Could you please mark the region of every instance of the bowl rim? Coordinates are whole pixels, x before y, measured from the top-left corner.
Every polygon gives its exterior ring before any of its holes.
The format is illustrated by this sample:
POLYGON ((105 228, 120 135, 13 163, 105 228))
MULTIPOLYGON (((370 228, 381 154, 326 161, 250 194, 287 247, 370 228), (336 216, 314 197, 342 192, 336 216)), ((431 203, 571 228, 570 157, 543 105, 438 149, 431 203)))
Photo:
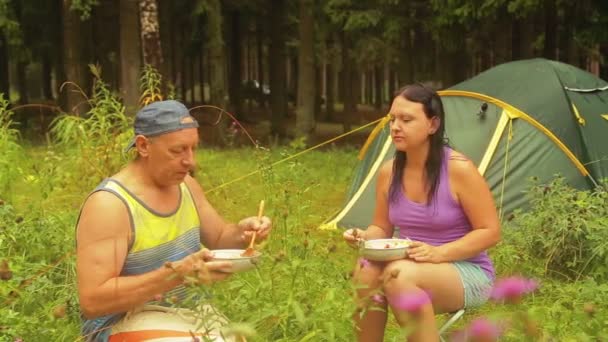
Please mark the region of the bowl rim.
POLYGON ((387 248, 375 248, 366 246, 366 243, 369 242, 375 241, 382 242, 393 242, 397 241, 397 242, 401 241, 409 243, 411 243, 411 240, 406 238, 407 239, 397 238, 382 238, 380 239, 372 239, 363 241, 361 249, 363 250, 372 251, 391 251, 405 249, 409 248, 409 245, 387 248))
POLYGON ((231 261, 236 260, 249 260, 254 258, 258 258, 261 256, 261 252, 257 250, 253 251, 256 253, 252 256, 244 256, 240 255, 247 249, 214 249, 216 250, 211 250, 209 251, 213 253, 218 252, 235 252, 239 253, 237 257, 227 257, 229 258, 223 257, 225 258, 213 256, 212 260, 227 260, 231 261))

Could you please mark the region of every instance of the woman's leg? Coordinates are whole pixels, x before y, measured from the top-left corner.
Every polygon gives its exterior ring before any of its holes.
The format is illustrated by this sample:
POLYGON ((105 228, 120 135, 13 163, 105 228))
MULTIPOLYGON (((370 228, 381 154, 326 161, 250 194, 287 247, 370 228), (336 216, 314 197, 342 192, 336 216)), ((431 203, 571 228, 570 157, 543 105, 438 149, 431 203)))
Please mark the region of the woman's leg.
POLYGON ((384 264, 370 261, 360 261, 355 266, 353 277, 353 281, 356 288, 357 304, 358 308, 354 315, 357 337, 358 341, 364 341, 375 342, 383 340, 385 326, 387 319, 387 306, 385 300, 380 300, 380 296, 372 297, 380 291, 381 280, 380 279, 384 264))
POLYGON ((460 276, 455 266, 449 263, 438 264, 426 263, 419 263, 409 260, 397 260, 386 266, 382 277, 384 281, 384 290, 397 320, 402 327, 412 325, 413 331, 409 336, 408 341, 422 341, 427 342, 439 341, 438 331, 435 319, 436 313, 457 311, 464 306, 464 290, 460 276), (430 295, 431 301, 423 305, 416 312, 407 312, 408 308, 404 308, 402 303, 396 303, 396 298, 406 296, 425 295, 424 290, 430 295))

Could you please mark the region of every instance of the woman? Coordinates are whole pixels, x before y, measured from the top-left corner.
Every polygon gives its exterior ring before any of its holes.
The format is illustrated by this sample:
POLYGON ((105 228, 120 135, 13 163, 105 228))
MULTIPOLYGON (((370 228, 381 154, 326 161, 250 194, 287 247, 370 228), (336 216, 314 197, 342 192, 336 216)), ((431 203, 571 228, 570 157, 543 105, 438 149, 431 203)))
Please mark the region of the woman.
POLYGON ((358 341, 382 341, 387 317, 387 306, 390 306, 399 324, 413 329, 409 341, 439 341, 435 313, 453 312, 465 307, 476 307, 486 301, 495 276, 493 266, 485 251, 496 244, 500 237, 499 220, 489 187, 472 162, 446 145, 444 137, 445 120, 442 101, 436 92, 422 85, 415 84, 404 87, 393 101, 390 111, 390 132, 396 150, 394 159, 385 163, 378 173, 376 192, 376 204, 373 222, 366 230, 350 229, 344 233, 344 240, 353 245, 360 239, 366 240, 393 237, 394 227, 399 227, 399 237, 412 239, 406 258, 388 263, 359 262, 354 273, 358 300, 362 307, 365 303, 385 309, 368 308, 355 315, 358 341), (405 296, 431 299, 419 303, 415 310, 399 302, 405 296))

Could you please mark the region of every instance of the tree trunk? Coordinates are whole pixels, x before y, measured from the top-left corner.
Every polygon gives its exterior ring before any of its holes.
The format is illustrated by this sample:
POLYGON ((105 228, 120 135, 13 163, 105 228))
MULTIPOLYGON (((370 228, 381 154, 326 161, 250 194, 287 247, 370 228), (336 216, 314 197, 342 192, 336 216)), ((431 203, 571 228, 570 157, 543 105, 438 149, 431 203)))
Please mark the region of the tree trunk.
POLYGON ((42 82, 41 89, 42 87, 42 97, 46 100, 53 100, 52 85, 52 61, 49 50, 47 50, 42 57, 42 68, 41 72, 42 82))
POLYGON ((241 23, 242 18, 241 14, 237 9, 229 12, 228 18, 230 19, 230 33, 229 37, 230 53, 229 82, 229 92, 232 106, 231 111, 239 120, 244 120, 243 106, 243 102, 241 94, 242 70, 241 65, 243 58, 241 23))
POLYGON ((298 69, 297 98, 296 121, 296 136, 308 136, 314 128, 315 82, 314 49, 314 38, 312 10, 312 4, 310 0, 299 0, 299 32, 298 69))
MULTIPOLYGON (((409 28, 404 31, 402 45, 401 49, 399 51, 399 66, 397 69, 399 81, 399 87, 412 83, 414 78, 414 71, 413 64, 414 50, 412 42, 412 32, 409 28)), ((414 33, 417 34, 418 32, 414 33)))
POLYGON ((198 63, 195 63, 196 59, 196 54, 190 54, 189 63, 188 62, 189 68, 189 73, 188 71, 189 76, 190 86, 190 102, 193 106, 196 102, 195 94, 196 82, 196 78, 195 65, 198 63))
POLYGON ((159 73, 162 72, 163 58, 161 46, 159 26, 158 15, 158 8, 156 0, 139 0, 139 4, 141 36, 143 63, 150 65, 156 69, 159 73))
POLYGON ((0 31, 0 93, 4 94, 4 99, 9 99, 10 90, 9 85, 9 76, 8 43, 6 39, 5 40, 4 34, 0 31))
POLYGON ((139 84, 139 78, 141 67, 141 53, 139 31, 139 17, 138 4, 132 0, 120 0, 120 91, 126 110, 125 112, 134 115, 138 107, 140 93, 139 84))
MULTIPOLYGON (((264 29, 263 31, 264 23, 261 15, 257 24, 257 33, 256 37, 257 51, 257 71, 259 84, 263 86, 265 82, 264 69, 264 51, 263 47, 264 33, 264 29)), ((265 107, 265 101, 262 101, 261 105, 265 107)))
POLYGON ((344 132, 350 131, 351 129, 352 120, 356 114, 355 85, 355 79, 354 61, 351 55, 350 57, 351 44, 350 39, 345 31, 342 34, 342 79, 343 95, 344 107, 342 116, 343 128, 344 132))
POLYGON ((576 66, 580 68, 582 67, 579 60, 580 58, 577 43, 571 36, 576 36, 576 21, 578 17, 579 19, 581 14, 580 7, 576 2, 574 2, 565 8, 568 14, 564 18, 564 24, 563 32, 567 34, 562 34, 559 40, 560 42, 560 61, 576 66))
MULTIPOLYGON (((74 83, 79 87, 85 87, 84 69, 83 64, 81 46, 82 48, 81 37, 81 24, 79 16, 76 12, 70 10, 72 0, 63 0, 62 14, 63 20, 63 50, 64 54, 63 59, 66 79, 70 82, 74 83)), ((86 106, 81 105, 86 99, 79 89, 73 85, 64 85, 63 90, 66 95, 66 106, 64 110, 69 113, 80 114, 86 112, 86 106)))
POLYGON ((336 73, 334 65, 331 61, 326 67, 326 100, 325 102, 326 118, 325 120, 329 122, 333 121, 334 114, 335 94, 335 85, 336 73))
MULTIPOLYGON (((220 0, 207 0, 208 7, 207 18, 207 26, 206 30, 209 55, 209 62, 211 65, 211 71, 209 75, 210 95, 210 103, 222 109, 226 109, 228 104, 227 87, 227 81, 226 58, 224 41, 222 31, 222 13, 220 0)), ((228 120, 223 118, 217 128, 218 138, 217 142, 224 145, 226 141, 225 130, 228 120)))
POLYGON ((323 85, 324 71, 322 66, 316 65, 315 64, 314 71, 315 89, 315 93, 314 110, 313 110, 315 122, 321 120, 322 108, 323 85))
POLYGON ((178 25, 179 29, 179 35, 178 37, 179 41, 177 49, 180 63, 178 75, 181 93, 181 99, 185 102, 187 99, 187 88, 188 90, 186 70, 187 66, 187 55, 185 47, 186 37, 186 30, 184 25, 178 25))
MULTIPOLYGON (((168 18, 167 21, 168 30, 161 31, 161 33, 169 30, 167 40, 169 43, 169 48, 166 55, 170 56, 168 68, 170 71, 170 79, 175 92, 176 92, 175 96, 177 97, 177 88, 179 88, 179 70, 180 60, 177 47, 178 41, 178 35, 181 31, 181 27, 179 24, 179 20, 173 12, 170 12, 166 14, 168 18)), ((173 1, 169 0, 163 0, 163 3, 171 1, 168 10, 172 10, 173 1)))
POLYGON ((285 32, 286 4, 285 0, 271 0, 272 11, 270 11, 270 23, 269 72, 270 98, 272 115, 271 126, 271 134, 280 136, 284 136, 283 119, 287 113, 287 97, 286 88, 287 84, 286 75, 286 51, 285 32))
POLYGON ((534 28, 534 13, 531 13, 526 17, 516 20, 512 28, 512 60, 526 59, 534 57, 533 44, 536 34, 534 28))
POLYGON ((161 74, 164 78, 163 86, 168 89, 169 86, 175 86, 174 63, 174 54, 175 50, 174 46, 175 42, 174 28, 173 28, 175 20, 173 13, 174 11, 173 6, 174 8, 176 2, 172 0, 158 0, 158 17, 160 36, 160 43, 161 47, 165 47, 162 51, 162 58, 163 60, 161 74))
POLYGON ((557 16, 555 0, 545 0, 544 4, 545 16, 545 40, 543 54, 544 58, 555 60, 556 58, 556 46, 557 42, 556 37, 557 27, 557 16))
POLYGON ((121 80, 118 62, 114 60, 114 56, 118 57, 120 53, 120 29, 122 25, 108 25, 108 23, 116 23, 117 19, 121 17, 120 5, 123 0, 106 0, 99 3, 94 9, 91 18, 87 20, 90 30, 90 35, 84 39, 89 47, 90 55, 85 60, 93 62, 101 66, 103 80, 107 83, 110 89, 119 89, 121 80))
POLYGON ((27 87, 26 72, 27 62, 21 61, 17 63, 17 85, 19 96, 19 104, 25 104, 29 102, 27 87))
POLYGON ((388 69, 388 90, 389 98, 391 103, 396 91, 396 73, 394 70, 396 69, 393 63, 390 64, 394 67, 388 69))
POLYGON ((375 95, 374 104, 376 109, 380 109, 381 108, 383 104, 384 84, 384 70, 381 65, 377 64, 374 68, 375 80, 375 95))
POLYGON ((200 83, 199 90, 200 94, 201 104, 205 104, 206 103, 205 94, 205 73, 204 52, 204 44, 201 44, 198 61, 199 65, 199 79, 200 83))

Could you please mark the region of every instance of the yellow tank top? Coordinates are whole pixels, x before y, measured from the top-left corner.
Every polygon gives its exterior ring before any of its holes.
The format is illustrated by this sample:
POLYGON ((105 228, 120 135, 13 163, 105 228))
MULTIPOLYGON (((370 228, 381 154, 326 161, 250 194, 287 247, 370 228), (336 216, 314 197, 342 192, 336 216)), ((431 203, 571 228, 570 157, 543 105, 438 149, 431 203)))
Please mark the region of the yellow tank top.
MULTIPOLYGON (((135 275, 145 273, 160 268, 168 261, 177 261, 201 249, 200 234, 200 221, 197 209, 192 196, 185 183, 179 184, 180 194, 179 206, 174 212, 165 214, 154 211, 116 180, 109 178, 103 181, 93 192, 100 191, 107 191, 117 196, 127 206, 131 227, 132 239, 126 259, 120 275, 135 275)), ((97 331, 115 323, 123 317, 124 313, 103 316, 92 320, 85 320, 83 327, 83 333, 97 331)), ((177 297, 180 301, 188 296, 185 286, 181 285, 165 294, 164 299, 177 297)), ((154 302, 153 304, 170 305, 166 302, 154 302)))

